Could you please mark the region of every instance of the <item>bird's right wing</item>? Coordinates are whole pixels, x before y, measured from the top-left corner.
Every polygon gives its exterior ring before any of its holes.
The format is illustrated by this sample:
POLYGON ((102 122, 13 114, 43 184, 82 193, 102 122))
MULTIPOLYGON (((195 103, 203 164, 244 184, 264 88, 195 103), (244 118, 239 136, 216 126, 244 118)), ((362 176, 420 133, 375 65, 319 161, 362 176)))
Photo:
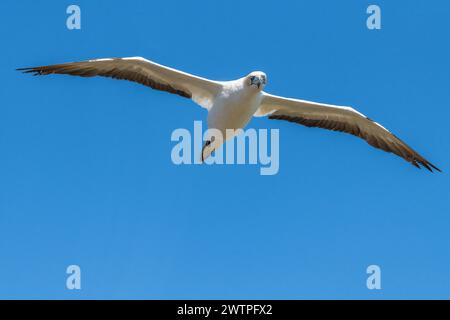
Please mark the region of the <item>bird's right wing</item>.
POLYGON ((255 116, 267 116, 271 119, 280 120, 284 120, 297 123, 309 127, 317 127, 335 131, 345 132, 354 135, 363 139, 372 146, 397 155, 403 158, 415 166, 420 168, 420 165, 431 171, 434 169, 441 171, 420 155, 405 143, 385 128, 352 108, 325 104, 302 100, 286 98, 265 93, 263 93, 263 99, 260 107, 255 114, 255 116))
POLYGON ((157 90, 160 90, 179 95, 193 100, 201 106, 209 110, 215 97, 222 88, 221 82, 209 80, 158 64, 140 57, 131 57, 129 58, 121 58, 101 59, 44 66, 17 69, 26 73, 31 73, 35 75, 64 74, 86 77, 101 76, 128 80, 142 84, 157 90))

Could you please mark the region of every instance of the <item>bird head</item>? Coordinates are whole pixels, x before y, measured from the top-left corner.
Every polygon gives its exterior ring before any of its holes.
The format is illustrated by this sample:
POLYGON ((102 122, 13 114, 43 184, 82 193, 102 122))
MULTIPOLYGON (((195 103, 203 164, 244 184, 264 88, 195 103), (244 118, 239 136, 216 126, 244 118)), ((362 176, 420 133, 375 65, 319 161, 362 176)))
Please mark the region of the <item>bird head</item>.
POLYGON ((250 73, 246 78, 246 83, 248 86, 257 88, 259 90, 263 90, 267 82, 267 77, 265 73, 258 71, 257 71, 250 73))

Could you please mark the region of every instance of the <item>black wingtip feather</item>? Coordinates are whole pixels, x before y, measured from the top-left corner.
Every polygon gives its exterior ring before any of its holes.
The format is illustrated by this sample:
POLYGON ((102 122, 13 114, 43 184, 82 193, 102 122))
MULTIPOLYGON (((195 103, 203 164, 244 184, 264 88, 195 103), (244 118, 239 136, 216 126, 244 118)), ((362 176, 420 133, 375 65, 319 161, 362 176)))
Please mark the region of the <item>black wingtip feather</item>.
POLYGON ((436 171, 441 172, 443 171, 431 163, 424 159, 422 160, 413 160, 412 163, 415 166, 421 169, 423 167, 427 169, 429 171, 433 173, 436 171))
POLYGON ((23 73, 26 74, 33 74, 34 76, 38 75, 42 75, 42 71, 37 68, 32 67, 29 67, 25 68, 18 68, 15 70, 23 73))
MULTIPOLYGON (((441 172, 443 171, 434 165, 430 163, 427 164, 432 167, 434 169, 439 172, 441 172)), ((431 169, 429 170, 433 172, 435 172, 431 170, 431 169)))

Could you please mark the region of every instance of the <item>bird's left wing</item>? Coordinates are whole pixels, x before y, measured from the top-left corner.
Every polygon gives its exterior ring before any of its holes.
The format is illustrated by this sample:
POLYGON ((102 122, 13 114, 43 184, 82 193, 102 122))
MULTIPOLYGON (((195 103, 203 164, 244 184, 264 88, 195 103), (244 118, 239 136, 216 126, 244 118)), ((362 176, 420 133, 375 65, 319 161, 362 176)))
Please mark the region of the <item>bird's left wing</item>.
POLYGON ((203 78, 161 65, 140 57, 131 57, 129 58, 121 58, 101 59, 44 66, 18 69, 20 71, 37 75, 60 74, 66 74, 87 77, 101 76, 127 80, 139 83, 157 90, 165 91, 185 97, 190 98, 203 107, 207 109, 211 107, 214 98, 220 91, 222 87, 221 83, 203 78))
POLYGON ((318 127, 330 130, 345 132, 359 137, 363 139, 372 146, 397 155, 419 168, 421 165, 431 171, 434 169, 440 171, 440 170, 385 128, 352 108, 318 103, 303 100, 291 99, 268 94, 264 92, 260 108, 256 111, 255 116, 267 116, 271 119, 284 120, 301 124, 310 127, 318 127))

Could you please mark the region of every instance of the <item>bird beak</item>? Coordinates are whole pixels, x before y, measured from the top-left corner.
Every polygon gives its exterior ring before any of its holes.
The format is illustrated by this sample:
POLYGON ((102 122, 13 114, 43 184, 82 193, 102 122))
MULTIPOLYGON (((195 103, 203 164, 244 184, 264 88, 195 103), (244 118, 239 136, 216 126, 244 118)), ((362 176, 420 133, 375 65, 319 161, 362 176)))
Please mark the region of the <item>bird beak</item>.
POLYGON ((252 77, 251 84, 252 85, 256 85, 258 88, 259 90, 260 88, 262 84, 262 83, 261 79, 260 79, 256 77, 254 77, 253 79, 252 77))

